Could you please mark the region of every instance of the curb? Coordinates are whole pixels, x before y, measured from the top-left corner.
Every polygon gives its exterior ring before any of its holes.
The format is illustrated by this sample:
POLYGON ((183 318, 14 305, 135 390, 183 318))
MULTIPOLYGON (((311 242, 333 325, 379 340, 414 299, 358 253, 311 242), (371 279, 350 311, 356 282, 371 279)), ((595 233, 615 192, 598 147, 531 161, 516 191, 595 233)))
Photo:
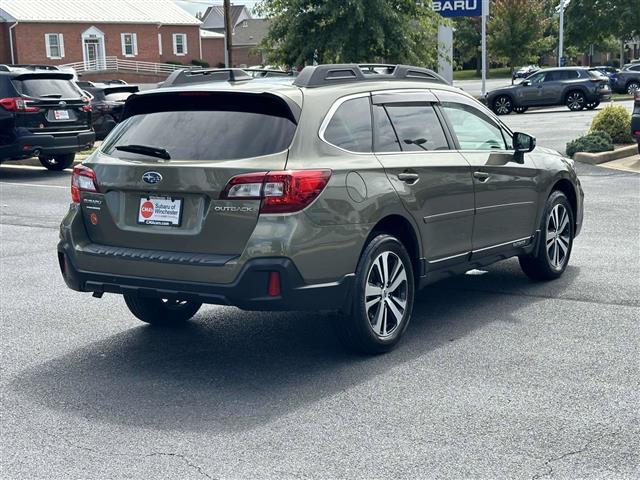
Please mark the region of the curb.
POLYGON ((638 146, 634 144, 634 145, 625 146, 612 151, 593 153, 579 152, 574 155, 573 159, 579 162, 594 165, 637 155, 638 151, 638 146))

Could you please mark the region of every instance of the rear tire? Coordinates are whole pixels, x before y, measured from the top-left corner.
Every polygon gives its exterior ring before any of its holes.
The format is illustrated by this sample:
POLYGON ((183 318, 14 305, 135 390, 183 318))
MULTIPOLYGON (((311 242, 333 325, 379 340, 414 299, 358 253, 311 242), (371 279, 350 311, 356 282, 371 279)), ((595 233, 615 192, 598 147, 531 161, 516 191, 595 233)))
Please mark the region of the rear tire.
POLYGON ((597 101, 595 102, 587 103, 585 107, 588 110, 593 110, 599 106, 601 102, 597 101))
POLYGON ((540 237, 536 251, 529 255, 519 257, 520 266, 526 275, 534 280, 544 281, 556 279, 564 273, 568 264, 572 248, 574 233, 574 214, 570 204, 565 194, 559 191, 553 191, 547 200, 540 228, 540 237))
POLYGON ((52 171, 61 171, 65 169, 70 167, 74 162, 75 158, 75 153, 70 153, 68 154, 59 154, 51 156, 40 156, 39 160, 43 166, 52 171))
POLYGON ((580 111, 584 109, 586 104, 586 97, 582 92, 578 91, 572 91, 567 94, 565 102, 566 106, 572 111, 580 111))
POLYGON ((640 83, 636 81, 631 81, 633 82, 628 83, 626 87, 626 92, 630 95, 634 95, 635 91, 640 90, 640 83))
POLYGON ((367 245, 357 265, 353 292, 351 310, 348 315, 339 315, 335 320, 336 331, 343 344, 352 350, 367 354, 378 354, 387 352, 394 348, 400 340, 410 322, 413 306, 415 285, 411 258, 402 243, 392 235, 380 234, 367 245))
POLYGON ((203 304, 196 302, 185 301, 172 299, 148 298, 125 294, 124 299, 127 306, 133 315, 144 322, 155 325, 172 326, 181 324, 192 318, 203 304))
POLYGON ((526 112, 528 109, 528 107, 515 107, 514 110, 514 112, 518 114, 522 114, 526 112))

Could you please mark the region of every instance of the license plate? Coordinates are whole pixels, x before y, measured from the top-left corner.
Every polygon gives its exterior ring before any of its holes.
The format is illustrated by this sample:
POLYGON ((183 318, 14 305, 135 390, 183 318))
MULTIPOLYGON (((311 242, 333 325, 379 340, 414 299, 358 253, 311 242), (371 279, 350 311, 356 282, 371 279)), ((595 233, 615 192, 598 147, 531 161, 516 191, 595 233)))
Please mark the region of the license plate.
POLYGON ((182 199, 175 199, 170 197, 152 196, 140 198, 138 213, 138 223, 148 225, 175 226, 180 226, 181 218, 181 213, 182 199))
POLYGON ((67 110, 54 110, 54 118, 57 120, 69 120, 69 111, 67 110))

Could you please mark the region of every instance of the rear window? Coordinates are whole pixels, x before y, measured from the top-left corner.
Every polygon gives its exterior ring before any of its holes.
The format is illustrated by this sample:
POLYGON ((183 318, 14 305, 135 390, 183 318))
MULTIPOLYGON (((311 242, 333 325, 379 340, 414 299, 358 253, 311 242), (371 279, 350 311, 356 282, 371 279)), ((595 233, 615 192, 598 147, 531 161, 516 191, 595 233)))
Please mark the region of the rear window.
POLYGON ((24 79, 14 79, 13 83, 20 94, 36 98, 79 98, 83 95, 71 80, 48 78, 26 78, 24 79))
POLYGON ((121 158, 142 159, 144 155, 116 150, 117 146, 132 145, 142 145, 165 149, 174 160, 201 160, 206 161, 243 159, 282 152, 290 146, 297 126, 290 112, 280 101, 252 95, 238 100, 239 95, 187 97, 173 96, 164 101, 159 97, 136 98, 137 104, 133 108, 148 112, 129 117, 116 127, 101 148, 105 153, 121 158), (166 111, 147 111, 153 104, 166 106, 166 111))

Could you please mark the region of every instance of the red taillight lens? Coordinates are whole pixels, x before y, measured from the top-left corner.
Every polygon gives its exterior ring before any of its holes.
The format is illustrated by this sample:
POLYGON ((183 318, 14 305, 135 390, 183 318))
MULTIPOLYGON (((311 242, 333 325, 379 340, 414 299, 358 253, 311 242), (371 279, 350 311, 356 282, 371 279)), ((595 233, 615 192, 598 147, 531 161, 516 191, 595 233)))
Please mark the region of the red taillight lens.
POLYGON ((295 170, 264 172, 239 175, 232 178, 228 183, 221 195, 221 199, 237 199, 241 200, 262 199, 261 213, 290 213, 302 210, 306 207, 323 191, 331 176, 331 170, 295 170))
POLYGON ((9 111, 18 112, 38 112, 41 110, 37 107, 29 106, 30 101, 27 100, 21 97, 11 97, 9 98, 4 98, 0 99, 0 106, 9 111))
POLYGON ((83 191, 97 192, 97 180, 95 172, 90 168, 80 164, 75 166, 73 170, 71 182, 71 196, 74 203, 80 203, 80 192, 83 191))

